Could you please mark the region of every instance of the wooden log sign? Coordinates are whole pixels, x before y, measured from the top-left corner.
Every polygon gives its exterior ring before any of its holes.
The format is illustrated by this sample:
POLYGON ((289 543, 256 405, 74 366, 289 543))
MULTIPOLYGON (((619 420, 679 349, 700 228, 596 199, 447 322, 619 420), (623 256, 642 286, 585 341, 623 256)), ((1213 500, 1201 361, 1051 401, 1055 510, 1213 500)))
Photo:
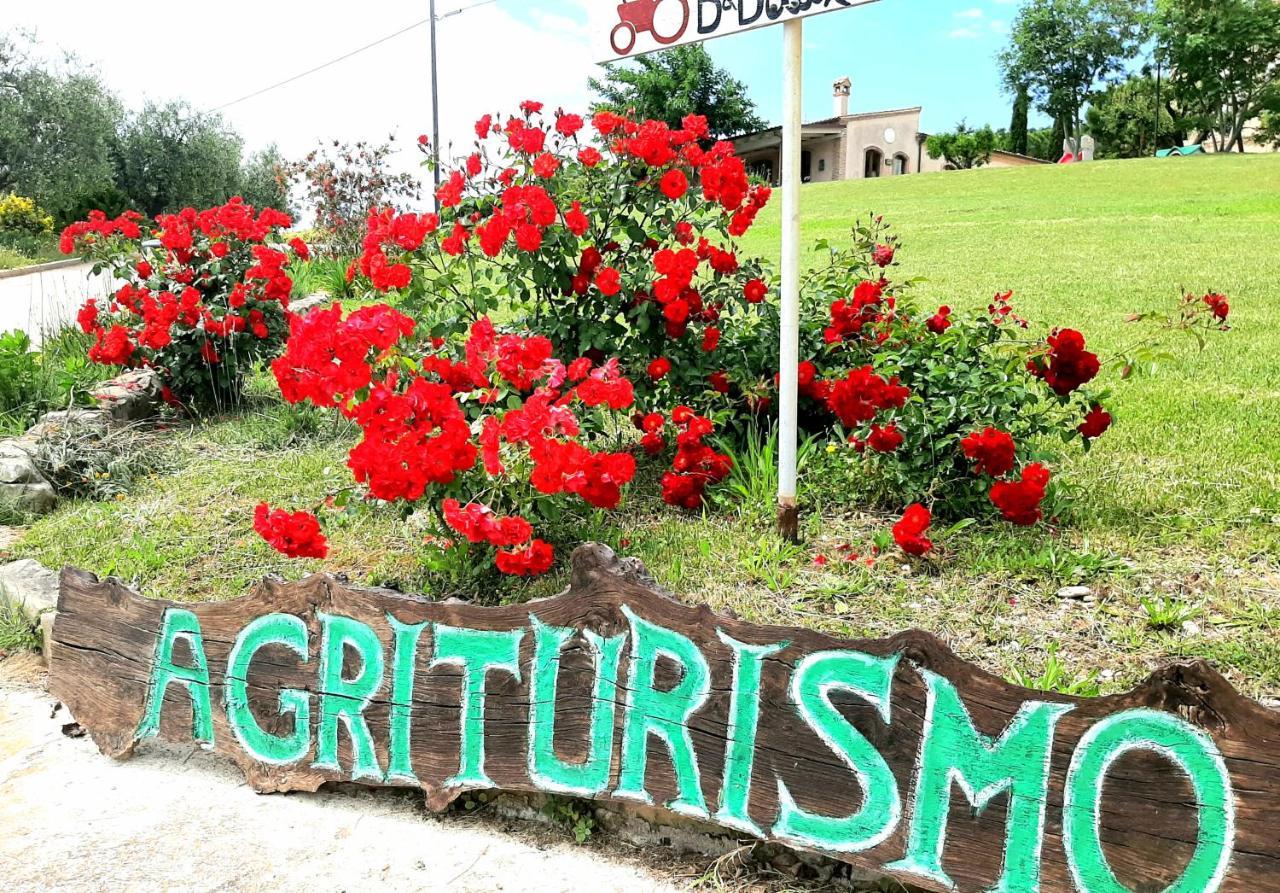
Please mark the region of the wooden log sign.
POLYGON ((1202 662, 1170 665, 1128 696, 1082 699, 1021 689, 962 662, 935 638, 917 631, 878 641, 840 641, 809 630, 752 625, 679 603, 656 588, 641 568, 599 545, 576 551, 570 590, 550 600, 497 608, 441 603, 382 590, 355 590, 323 575, 294 583, 266 582, 247 598, 192 606, 145 599, 116 583, 66 569, 54 631, 51 688, 107 755, 123 757, 146 738, 197 743, 235 759, 257 791, 313 790, 329 780, 418 787, 438 810, 464 790, 508 789, 658 806, 741 834, 814 851, 935 891, 1241 891, 1280 891, 1280 718, 1236 692, 1202 662))

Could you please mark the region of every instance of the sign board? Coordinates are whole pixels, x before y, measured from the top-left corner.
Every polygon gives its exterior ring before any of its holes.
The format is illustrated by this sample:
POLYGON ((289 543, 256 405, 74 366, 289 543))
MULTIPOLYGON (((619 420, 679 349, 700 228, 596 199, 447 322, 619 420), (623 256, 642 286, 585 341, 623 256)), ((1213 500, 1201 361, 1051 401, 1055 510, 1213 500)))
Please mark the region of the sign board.
POLYGON ((818 14, 865 5, 877 0, 625 0, 616 3, 605 0, 608 11, 600 14, 595 41, 603 61, 610 62, 674 46, 698 42, 818 14))
POLYGON ((1255 893, 1280 890, 1280 716, 1241 696, 1204 663, 1172 664, 1131 694, 1087 700, 1018 688, 963 662, 929 634, 911 631, 886 640, 841 641, 810 630, 752 625, 678 602, 654 586, 642 569, 597 545, 575 553, 571 588, 554 599, 492 609, 348 587, 325 575, 290 583, 268 582, 238 601, 189 605, 144 599, 120 584, 65 570, 53 641, 50 687, 106 754, 122 758, 147 739, 200 744, 237 762, 257 791, 314 790, 329 780, 420 788, 434 810, 474 788, 541 792, 661 808, 715 825, 743 838, 767 839, 822 854, 934 891, 1150 891, 1255 893))

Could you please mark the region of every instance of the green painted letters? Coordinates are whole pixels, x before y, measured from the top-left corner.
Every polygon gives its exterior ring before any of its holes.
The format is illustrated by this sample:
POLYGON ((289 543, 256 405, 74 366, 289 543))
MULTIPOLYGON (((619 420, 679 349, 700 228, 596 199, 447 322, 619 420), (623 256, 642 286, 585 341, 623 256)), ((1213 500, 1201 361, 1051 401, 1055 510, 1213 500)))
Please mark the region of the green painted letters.
POLYGON ((490 670, 505 670, 520 681, 519 648, 524 630, 486 631, 437 625, 435 629, 435 656, 431 665, 450 664, 462 667, 460 762, 459 772, 445 781, 447 785, 480 788, 494 787, 494 783, 485 773, 484 721, 486 677, 490 670))
POLYGON ((280 692, 278 702, 280 715, 292 714, 294 719, 293 733, 284 737, 271 734, 262 729, 248 706, 247 677, 250 664, 258 651, 267 644, 280 644, 293 651, 304 664, 308 661, 308 632, 305 624, 300 618, 285 614, 271 614, 257 618, 241 630, 229 655, 226 685, 226 704, 228 721, 237 740, 250 756, 261 762, 276 765, 292 763, 305 757, 310 747, 310 706, 308 693, 297 689, 285 689, 280 692))
POLYGON ((759 715, 759 694, 763 661, 784 648, 787 643, 754 646, 739 642, 718 629, 717 637, 732 650, 734 661, 734 674, 731 689, 724 773, 721 786, 720 806, 714 818, 719 823, 760 836, 762 832, 749 816, 749 799, 759 715))
POLYGON ((613 735, 617 701, 617 678, 621 649, 626 636, 604 638, 589 630, 582 633, 594 655, 595 674, 588 755, 582 764, 570 764, 560 759, 554 751, 554 732, 560 654, 575 632, 572 628, 547 626, 531 615, 535 638, 534 665, 530 680, 529 777, 540 789, 588 798, 603 792, 608 785, 612 754, 613 735))
POLYGON ((412 625, 402 623, 389 613, 386 618, 393 632, 395 644, 392 671, 392 684, 389 739, 388 777, 417 782, 412 766, 410 747, 411 741, 410 723, 418 643, 422 632, 427 626, 426 622, 412 625))
POLYGON ((1100 720, 1079 742, 1068 770, 1064 806, 1064 844, 1075 885, 1083 893, 1128 893, 1109 867, 1098 836, 1103 786, 1108 770, 1115 761, 1131 750, 1155 751, 1177 764, 1190 779, 1200 814, 1195 852, 1182 876, 1164 893, 1211 893, 1219 889, 1231 859, 1235 835, 1235 803, 1230 779, 1223 758, 1209 735, 1174 715, 1146 709, 1134 709, 1100 720))
POLYGON ((209 673, 199 620, 191 611, 169 607, 165 612, 152 668, 152 673, 148 690, 148 704, 142 720, 135 734, 136 740, 157 735, 160 727, 160 717, 166 690, 171 682, 186 687, 192 702, 194 740, 203 744, 214 744, 214 736, 209 688, 209 673), (177 639, 184 639, 188 644, 195 667, 176 666, 173 662, 174 646, 177 639))
POLYGON ((1041 702, 1026 702, 998 740, 979 733, 952 683, 929 670, 919 669, 928 691, 923 740, 917 764, 913 811, 906 856, 887 868, 922 876, 944 885, 953 885, 941 866, 953 781, 961 787, 972 807, 981 811, 997 794, 1010 790, 1003 872, 992 893, 1022 893, 1039 889, 1041 851, 1052 739, 1058 719, 1074 708, 1070 705, 1041 702))
POLYGON ((369 728, 363 713, 383 683, 384 663, 381 643, 371 627, 354 619, 320 612, 318 616, 323 628, 320 650, 320 714, 315 767, 339 771, 337 736, 339 721, 346 726, 353 753, 352 778, 383 779, 369 728), (351 680, 343 677, 345 648, 350 645, 362 660, 359 672, 351 680))
POLYGON ((851 691, 876 707, 883 722, 890 722, 890 690, 899 655, 880 658, 854 651, 830 651, 808 654, 794 669, 789 693, 801 717, 855 774, 864 799, 857 811, 846 817, 828 817, 814 814, 799 807, 782 779, 778 779, 779 815, 772 833, 810 847, 839 852, 860 852, 883 842, 895 829, 901 817, 901 802, 895 778, 884 759, 859 731, 855 730, 829 700, 833 691, 851 691))
POLYGON ((615 796, 649 803, 653 800, 645 788, 645 776, 650 735, 661 739, 667 747, 674 770, 678 795, 666 807, 676 812, 706 818, 706 801, 701 789, 700 773, 687 722, 690 716, 702 706, 710 692, 710 671, 705 658, 695 644, 685 636, 645 620, 624 605, 621 609, 631 625, 631 650, 628 688, 624 722, 620 777, 615 796), (671 690, 661 691, 655 687, 655 674, 659 656, 677 662, 683 673, 671 690))

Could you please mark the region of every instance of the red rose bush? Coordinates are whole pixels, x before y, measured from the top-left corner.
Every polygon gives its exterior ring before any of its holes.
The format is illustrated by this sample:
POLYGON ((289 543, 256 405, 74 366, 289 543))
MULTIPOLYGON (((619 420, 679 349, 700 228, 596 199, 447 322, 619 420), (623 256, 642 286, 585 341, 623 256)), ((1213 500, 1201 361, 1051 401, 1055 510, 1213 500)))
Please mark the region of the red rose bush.
POLYGON ((258 359, 268 359, 279 352, 289 329, 288 306, 293 284, 286 270, 293 258, 309 258, 309 248, 299 239, 286 240, 283 231, 292 225, 288 215, 268 208, 259 211, 235 197, 228 204, 199 211, 190 208, 149 222, 133 211, 112 219, 99 212, 64 229, 59 245, 64 254, 79 253, 94 263, 94 272, 107 273, 122 283, 104 303, 89 298, 78 314, 79 325, 96 339, 88 354, 94 362, 115 366, 152 368, 160 374, 166 398, 200 409, 237 402, 245 373, 258 359))

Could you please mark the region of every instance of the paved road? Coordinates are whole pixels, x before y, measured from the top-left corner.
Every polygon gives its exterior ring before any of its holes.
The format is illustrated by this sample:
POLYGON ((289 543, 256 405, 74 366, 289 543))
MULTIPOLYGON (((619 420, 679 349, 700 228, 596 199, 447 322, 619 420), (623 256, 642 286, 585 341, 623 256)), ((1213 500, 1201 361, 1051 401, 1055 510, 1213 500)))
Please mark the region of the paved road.
POLYGON ((66 710, 51 715, 52 700, 41 689, 0 681, 0 888, 7 893, 34 891, 270 891, 276 893, 376 890, 457 893, 677 893, 680 889, 637 865, 606 857, 599 849, 578 847, 529 832, 509 835, 494 823, 462 816, 436 817, 423 813, 420 798, 403 792, 365 790, 264 796, 254 794, 231 763, 199 749, 146 746, 130 761, 116 762, 100 755, 88 738, 70 739, 60 733, 66 710))
POLYGON ((87 297, 102 297, 107 292, 107 280, 103 277, 92 277, 89 264, 75 264, 37 272, 0 278, 0 331, 19 329, 26 331, 36 345, 40 343, 42 334, 73 321, 77 311, 87 297))

